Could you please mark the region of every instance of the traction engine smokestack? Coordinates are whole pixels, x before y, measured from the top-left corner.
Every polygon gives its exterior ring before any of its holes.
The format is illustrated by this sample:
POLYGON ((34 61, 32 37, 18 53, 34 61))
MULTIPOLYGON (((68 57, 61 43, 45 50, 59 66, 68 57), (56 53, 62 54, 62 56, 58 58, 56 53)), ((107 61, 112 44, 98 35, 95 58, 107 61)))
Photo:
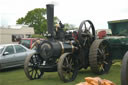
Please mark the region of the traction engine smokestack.
POLYGON ((53 29, 54 25, 53 27, 54 19, 54 5, 52 4, 47 4, 47 20, 48 30, 48 34, 52 35, 48 38, 52 40, 53 38, 53 32, 54 30, 53 29))

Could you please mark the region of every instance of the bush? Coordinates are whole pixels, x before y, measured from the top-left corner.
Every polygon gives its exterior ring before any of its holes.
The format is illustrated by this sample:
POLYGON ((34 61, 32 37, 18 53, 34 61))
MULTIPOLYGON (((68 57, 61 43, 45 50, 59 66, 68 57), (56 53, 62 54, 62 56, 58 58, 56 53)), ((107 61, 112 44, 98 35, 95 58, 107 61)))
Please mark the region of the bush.
POLYGON ((33 37, 31 38, 47 38, 42 35, 36 34, 35 34, 31 36, 33 37))

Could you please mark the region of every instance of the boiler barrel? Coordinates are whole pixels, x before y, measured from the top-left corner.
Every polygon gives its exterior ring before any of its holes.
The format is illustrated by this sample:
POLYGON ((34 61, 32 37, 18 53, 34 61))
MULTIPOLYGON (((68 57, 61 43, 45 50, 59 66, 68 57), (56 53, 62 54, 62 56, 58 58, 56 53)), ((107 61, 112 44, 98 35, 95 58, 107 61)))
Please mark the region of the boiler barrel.
POLYGON ((47 59, 53 57, 57 58, 61 56, 61 54, 68 52, 72 53, 71 52, 73 53, 75 51, 75 47, 73 46, 71 42, 67 43, 62 42, 58 41, 52 41, 54 42, 47 41, 45 41, 41 44, 40 49, 40 53, 41 57, 44 57, 42 58, 47 59))

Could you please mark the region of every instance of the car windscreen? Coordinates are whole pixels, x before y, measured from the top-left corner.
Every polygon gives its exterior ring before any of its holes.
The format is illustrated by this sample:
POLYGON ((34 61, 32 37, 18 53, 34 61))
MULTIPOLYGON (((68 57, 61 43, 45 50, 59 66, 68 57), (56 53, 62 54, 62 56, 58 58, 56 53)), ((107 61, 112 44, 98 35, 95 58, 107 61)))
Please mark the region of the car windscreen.
POLYGON ((4 48, 4 46, 1 46, 0 49, 0 54, 1 54, 4 48))
POLYGON ((28 48, 30 48, 30 40, 21 40, 20 43, 21 44, 28 48))

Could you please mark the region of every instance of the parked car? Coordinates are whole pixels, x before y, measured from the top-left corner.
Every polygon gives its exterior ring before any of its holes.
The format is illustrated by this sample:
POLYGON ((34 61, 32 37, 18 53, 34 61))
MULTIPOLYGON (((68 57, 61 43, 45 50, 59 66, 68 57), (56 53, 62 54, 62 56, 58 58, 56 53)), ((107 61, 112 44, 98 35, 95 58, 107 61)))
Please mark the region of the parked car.
MULTIPOLYGON (((30 49, 31 48, 33 43, 38 39, 36 38, 22 38, 19 43, 20 44, 21 44, 30 49)), ((45 39, 40 39, 42 41, 45 39)))
POLYGON ((24 61, 27 56, 35 52, 35 50, 31 50, 22 45, 18 44, 2 44, 4 45, 0 45, 0 70, 3 69, 12 67, 21 66, 24 64, 24 61))

